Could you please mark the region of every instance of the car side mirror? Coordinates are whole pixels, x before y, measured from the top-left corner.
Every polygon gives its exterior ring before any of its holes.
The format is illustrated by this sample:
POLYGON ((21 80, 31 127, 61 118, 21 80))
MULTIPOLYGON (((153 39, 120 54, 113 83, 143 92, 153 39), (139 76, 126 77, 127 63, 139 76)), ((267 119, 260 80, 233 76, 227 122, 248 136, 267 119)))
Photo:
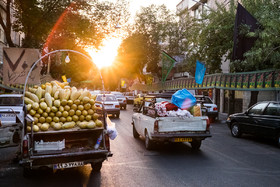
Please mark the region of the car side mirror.
POLYGON ((248 115, 249 114, 248 110, 243 113, 246 115, 248 115))

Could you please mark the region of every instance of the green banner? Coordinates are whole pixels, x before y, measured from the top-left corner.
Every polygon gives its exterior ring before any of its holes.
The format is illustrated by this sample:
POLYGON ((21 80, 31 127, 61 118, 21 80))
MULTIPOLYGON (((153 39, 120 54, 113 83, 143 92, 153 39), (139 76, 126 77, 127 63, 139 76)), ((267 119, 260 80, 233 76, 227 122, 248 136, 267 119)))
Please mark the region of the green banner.
POLYGON ((162 56, 161 60, 162 64, 162 82, 164 83, 166 80, 170 72, 173 67, 175 62, 177 61, 169 55, 164 51, 162 51, 162 56))

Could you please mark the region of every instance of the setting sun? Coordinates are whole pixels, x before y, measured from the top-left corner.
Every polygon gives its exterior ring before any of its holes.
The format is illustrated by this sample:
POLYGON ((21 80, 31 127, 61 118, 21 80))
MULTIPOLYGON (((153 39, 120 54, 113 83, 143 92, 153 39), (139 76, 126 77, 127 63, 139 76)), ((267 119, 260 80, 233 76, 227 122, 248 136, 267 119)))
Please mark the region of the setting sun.
POLYGON ((110 38, 103 41, 102 45, 99 50, 94 49, 90 48, 86 49, 86 50, 89 54, 98 68, 101 68, 110 66, 114 61, 117 55, 118 51, 118 49, 122 41, 122 39, 120 38, 110 38))

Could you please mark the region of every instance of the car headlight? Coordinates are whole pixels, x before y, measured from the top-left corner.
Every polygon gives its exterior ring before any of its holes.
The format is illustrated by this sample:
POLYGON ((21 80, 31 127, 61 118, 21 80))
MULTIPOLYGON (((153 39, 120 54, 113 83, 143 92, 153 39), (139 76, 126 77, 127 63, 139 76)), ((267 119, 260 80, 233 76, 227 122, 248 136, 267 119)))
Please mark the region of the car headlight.
POLYGON ((230 121, 231 120, 229 116, 227 119, 227 121, 230 121))

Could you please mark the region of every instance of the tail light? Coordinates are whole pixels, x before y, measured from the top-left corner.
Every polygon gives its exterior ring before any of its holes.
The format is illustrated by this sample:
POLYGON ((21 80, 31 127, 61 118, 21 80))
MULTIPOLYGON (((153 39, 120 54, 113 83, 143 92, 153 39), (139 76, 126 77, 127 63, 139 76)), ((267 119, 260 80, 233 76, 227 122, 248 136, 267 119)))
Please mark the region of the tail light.
POLYGON ((23 144, 21 145, 23 145, 22 149, 23 153, 23 157, 26 158, 28 155, 28 140, 23 140, 23 144))
POLYGON ((105 134, 105 143, 106 147, 108 150, 109 152, 110 150, 110 146, 109 135, 107 134, 105 134))
POLYGON ((211 130, 210 129, 210 121, 208 117, 206 120, 207 125, 206 128, 207 131, 211 130))
POLYGON ((154 131, 156 134, 159 130, 158 121, 157 119, 154 123, 154 131))
POLYGON ((120 105, 115 105, 115 108, 120 108, 120 105))
POLYGON ((217 111, 218 109, 219 108, 215 107, 214 106, 213 111, 217 111))

